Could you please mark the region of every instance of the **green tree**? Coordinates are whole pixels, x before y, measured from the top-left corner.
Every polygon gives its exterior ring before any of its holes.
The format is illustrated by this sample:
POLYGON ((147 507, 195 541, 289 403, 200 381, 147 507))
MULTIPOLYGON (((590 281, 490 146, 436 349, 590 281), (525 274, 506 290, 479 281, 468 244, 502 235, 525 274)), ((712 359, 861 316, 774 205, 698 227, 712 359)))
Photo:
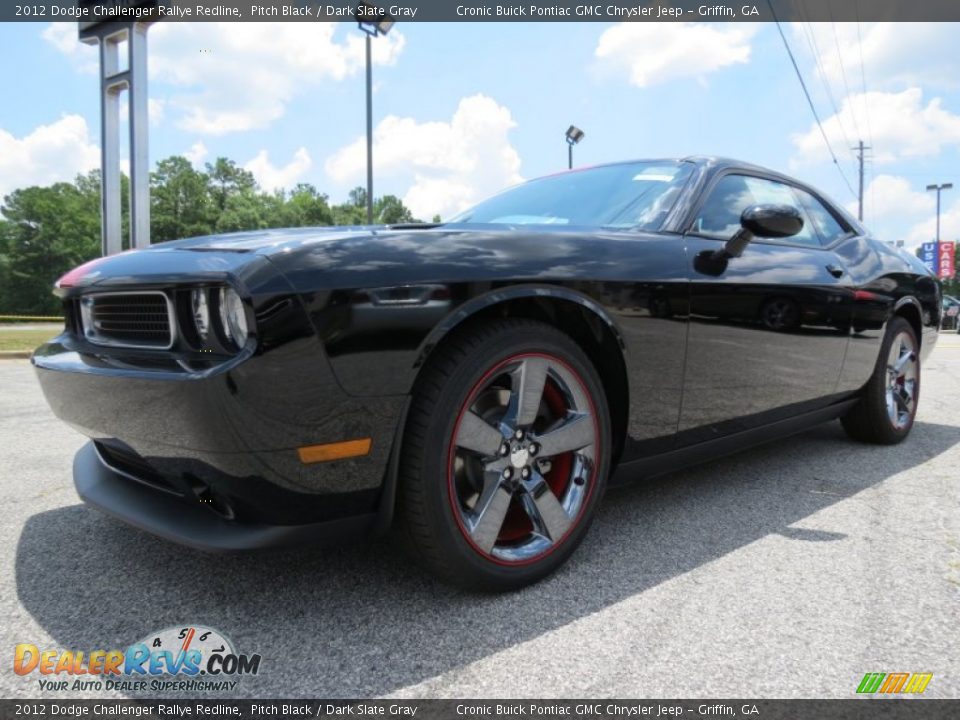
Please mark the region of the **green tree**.
POLYGON ((267 207, 261 196, 251 192, 244 192, 228 196, 224 207, 216 220, 215 231, 219 233, 261 229, 268 227, 265 216, 267 207))
MULTIPOLYGON (((212 211, 212 201, 209 186, 209 175, 196 171, 185 157, 173 156, 158 162, 156 169, 151 175, 151 242, 158 242, 206 234, 213 231, 216 221, 212 211)), ((226 180, 216 191, 226 195, 226 180)))
POLYGON ((376 200, 374 204, 374 221, 378 223, 389 224, 416 222, 416 221, 409 209, 405 207, 400 199, 392 195, 386 195, 376 200))
MULTIPOLYGON (((210 233, 285 227, 366 224, 366 190, 359 186, 350 191, 346 202, 331 206, 329 197, 312 185, 302 182, 289 191, 262 192, 251 173, 223 157, 197 171, 184 157, 174 156, 159 161, 151 177, 151 240, 159 242, 210 233)), ((13 191, 0 206, 0 313, 59 314, 59 301, 49 292, 54 281, 71 268, 100 255, 100 171, 78 176, 73 183, 58 183, 48 187, 30 187, 13 191)), ((412 214, 395 195, 387 195, 374 200, 375 222, 389 224, 416 222, 412 214)), ((128 238, 129 216, 128 210, 129 184, 127 176, 121 176, 122 234, 128 238)))
POLYGON ((348 192, 349 205, 350 204, 358 208, 363 208, 366 206, 367 198, 367 190, 359 185, 348 192))
POLYGON ((56 279, 73 267, 98 255, 100 250, 99 229, 99 204, 98 179, 91 175, 77 179, 76 183, 58 183, 47 188, 33 187, 17 190, 6 197, 0 210, 5 218, 0 236, 0 250, 2 254, 3 280, 0 297, 0 306, 7 312, 30 314, 59 314, 59 301, 49 292, 56 279))
MULTIPOLYGON (((248 171, 237 166, 235 162, 226 158, 220 157, 212 164, 206 163, 206 173, 210 197, 214 205, 216 211, 221 213, 226 210, 228 199, 236 195, 255 194, 258 189, 254 176, 248 171)), ((213 222, 217 222, 216 217, 213 222)))
POLYGON ((319 192, 314 186, 306 183, 299 183, 285 200, 280 217, 283 226, 292 227, 315 226, 325 226, 334 224, 333 212, 329 204, 328 195, 319 192))

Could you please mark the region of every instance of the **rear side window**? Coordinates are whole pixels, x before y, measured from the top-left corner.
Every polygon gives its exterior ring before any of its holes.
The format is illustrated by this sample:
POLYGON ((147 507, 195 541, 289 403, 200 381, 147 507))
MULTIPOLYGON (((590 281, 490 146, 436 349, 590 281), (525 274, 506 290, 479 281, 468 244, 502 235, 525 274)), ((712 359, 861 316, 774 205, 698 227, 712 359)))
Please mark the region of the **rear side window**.
POLYGON ((828 208, 818 199, 809 193, 798 188, 792 188, 806 212, 806 216, 812 221, 813 226, 818 234, 823 245, 829 245, 849 234, 850 230, 842 225, 828 208))
POLYGON ((796 235, 775 242, 821 247, 820 237, 806 211, 800 204, 791 187, 782 183, 750 176, 731 174, 721 178, 711 191, 699 212, 692 230, 699 234, 727 240, 740 228, 740 216, 747 207, 757 204, 774 204, 789 205, 799 210, 804 222, 803 229, 796 235))

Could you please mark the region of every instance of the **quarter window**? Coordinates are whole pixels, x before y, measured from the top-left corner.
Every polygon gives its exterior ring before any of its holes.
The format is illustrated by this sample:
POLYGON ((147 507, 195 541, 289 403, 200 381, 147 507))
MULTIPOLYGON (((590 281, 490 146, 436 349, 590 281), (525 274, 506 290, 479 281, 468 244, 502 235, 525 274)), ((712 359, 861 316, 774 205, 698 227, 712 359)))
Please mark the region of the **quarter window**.
POLYGON ((834 215, 821 201, 809 193, 798 188, 794 188, 794 191, 820 237, 822 245, 829 245, 849 234, 849 230, 840 224, 834 215))

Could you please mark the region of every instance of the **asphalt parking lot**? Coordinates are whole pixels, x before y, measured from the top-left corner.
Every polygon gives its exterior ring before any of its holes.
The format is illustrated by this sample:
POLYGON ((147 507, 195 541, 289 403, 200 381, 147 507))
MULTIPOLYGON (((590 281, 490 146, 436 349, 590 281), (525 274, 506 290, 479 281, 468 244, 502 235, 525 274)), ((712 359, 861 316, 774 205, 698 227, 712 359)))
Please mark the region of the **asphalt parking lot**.
POLYGON ((848 442, 838 423, 701 467, 611 491, 585 544, 561 573, 530 589, 507 596, 476 596, 449 589, 412 568, 388 541, 331 551, 306 550, 277 555, 211 557, 155 540, 80 504, 71 481, 71 458, 84 440, 48 412, 28 361, 0 360, 0 574, 0 646, 8 659, 0 664, 0 696, 10 698, 136 696, 128 692, 79 692, 45 697, 36 678, 15 676, 10 663, 14 644, 28 641, 43 648, 92 649, 124 647, 155 630, 193 622, 220 629, 243 651, 262 654, 261 673, 242 680, 234 692, 209 697, 778 697, 851 697, 865 672, 933 672, 926 696, 960 698, 960 336, 946 333, 924 371, 920 412, 911 438, 898 447, 871 447, 848 442))

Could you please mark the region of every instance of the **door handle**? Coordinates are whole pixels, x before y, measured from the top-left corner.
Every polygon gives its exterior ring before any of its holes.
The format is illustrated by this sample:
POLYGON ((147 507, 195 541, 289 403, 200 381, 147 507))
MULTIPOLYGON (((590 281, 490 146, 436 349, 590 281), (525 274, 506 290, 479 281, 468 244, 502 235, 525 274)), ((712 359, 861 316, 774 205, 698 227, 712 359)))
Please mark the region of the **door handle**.
POLYGON ((844 275, 845 271, 841 266, 831 264, 826 266, 827 271, 835 278, 839 278, 844 275))

